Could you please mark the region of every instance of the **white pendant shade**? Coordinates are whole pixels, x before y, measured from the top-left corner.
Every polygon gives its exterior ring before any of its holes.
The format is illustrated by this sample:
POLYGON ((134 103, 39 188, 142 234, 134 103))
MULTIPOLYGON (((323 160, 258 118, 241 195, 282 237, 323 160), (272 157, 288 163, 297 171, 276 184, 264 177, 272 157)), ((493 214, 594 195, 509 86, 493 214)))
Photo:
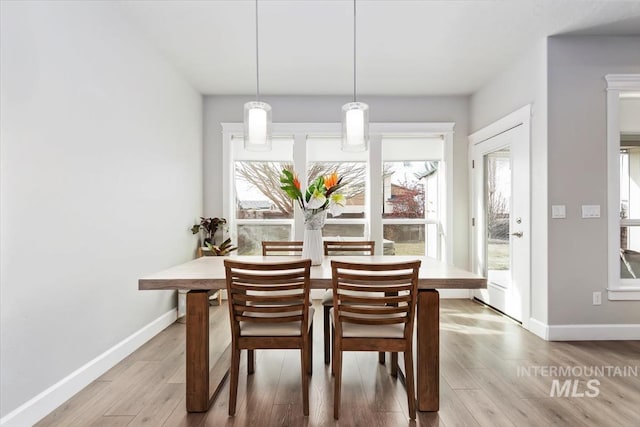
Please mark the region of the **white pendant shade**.
POLYGON ((258 101, 260 97, 259 71, 258 6, 258 0, 255 0, 255 7, 256 67, 256 101, 248 102, 244 104, 244 149, 250 151, 270 151, 272 148, 272 125, 271 106, 264 102, 258 101))
POLYGON ((352 102, 342 106, 342 143, 341 150, 348 152, 355 152, 367 150, 369 135, 369 108, 367 104, 359 102, 352 102))
POLYGON ((271 118, 271 108, 269 104, 262 102, 255 101, 244 104, 244 149, 252 151, 268 151, 272 149, 271 128, 272 121, 271 118))
POLYGON ((367 150, 369 137, 369 108, 367 104, 356 101, 356 4, 356 0, 353 0, 353 101, 342 106, 342 140, 341 149, 345 152, 358 152, 367 150))

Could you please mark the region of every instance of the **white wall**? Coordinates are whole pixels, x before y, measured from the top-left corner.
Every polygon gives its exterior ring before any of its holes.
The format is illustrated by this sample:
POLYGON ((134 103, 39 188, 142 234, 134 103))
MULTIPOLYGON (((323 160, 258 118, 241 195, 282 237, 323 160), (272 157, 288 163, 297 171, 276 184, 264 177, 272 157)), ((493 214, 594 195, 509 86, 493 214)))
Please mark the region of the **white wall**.
MULTIPOLYGON (((370 105, 370 122, 455 122, 454 144, 453 221, 454 263, 461 267, 468 267, 468 202, 467 198, 468 186, 467 169, 468 97, 454 96, 450 97, 364 97, 358 99, 370 105)), ((205 212, 207 216, 222 216, 222 145, 221 122, 243 122, 243 103, 253 99, 252 95, 245 96, 205 96, 204 111, 205 128, 204 141, 205 170, 204 177, 204 194, 205 212)), ((273 122, 340 122, 341 106, 350 101, 348 97, 320 96, 274 96, 264 98, 273 108, 273 122)))
POLYGON ((549 203, 567 205, 567 220, 551 220, 549 227, 549 324, 640 324, 640 301, 609 301, 604 297, 601 306, 592 306, 592 292, 601 291, 606 297, 607 277, 607 196, 606 82, 604 76, 610 74, 640 73, 640 37, 574 37, 550 37, 548 50, 549 72, 549 203), (601 219, 580 219, 579 212, 581 204, 597 204, 601 206, 601 219))
POLYGON ((547 324, 547 228, 548 224, 547 217, 548 206, 547 200, 547 39, 541 39, 534 45, 524 50, 520 58, 495 77, 471 97, 470 108, 470 133, 477 131, 527 104, 532 104, 531 133, 531 306, 531 317, 543 323, 547 324))
POLYGON ((174 292, 138 292, 137 278, 192 258, 196 243, 188 229, 202 212, 202 98, 114 12, 107 2, 1 2, 1 208, 0 212, 1 324, 1 417, 176 306, 174 292))

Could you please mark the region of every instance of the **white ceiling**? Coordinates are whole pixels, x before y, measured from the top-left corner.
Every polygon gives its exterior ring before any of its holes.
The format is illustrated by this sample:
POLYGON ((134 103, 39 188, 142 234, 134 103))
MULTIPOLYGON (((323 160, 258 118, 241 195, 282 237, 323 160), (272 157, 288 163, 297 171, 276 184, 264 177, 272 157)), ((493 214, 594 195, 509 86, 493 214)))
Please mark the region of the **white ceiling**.
MULTIPOLYGON (((640 35, 640 0, 450 0, 446 1, 424 0, 357 0, 357 72, 358 94, 399 95, 468 94, 476 90, 544 36, 566 33, 609 35, 640 35)), ((118 6, 126 16, 176 67, 203 94, 255 94, 255 4, 253 0, 167 1, 122 1, 118 6)), ((351 0, 259 0, 260 85, 262 94, 335 95, 350 94, 353 90, 352 63, 353 5, 351 0)))

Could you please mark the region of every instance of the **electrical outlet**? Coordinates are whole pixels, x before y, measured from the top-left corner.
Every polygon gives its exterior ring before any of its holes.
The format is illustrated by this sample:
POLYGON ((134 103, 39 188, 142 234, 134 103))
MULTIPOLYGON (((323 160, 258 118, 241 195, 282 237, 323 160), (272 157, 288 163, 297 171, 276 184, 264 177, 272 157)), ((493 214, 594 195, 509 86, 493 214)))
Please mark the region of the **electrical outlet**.
POLYGON ((602 293, 600 292, 593 292, 593 305, 601 305, 602 301, 601 299, 602 293))
POLYGON ((559 219, 566 218, 566 209, 565 205, 552 205, 552 218, 555 219, 559 219))

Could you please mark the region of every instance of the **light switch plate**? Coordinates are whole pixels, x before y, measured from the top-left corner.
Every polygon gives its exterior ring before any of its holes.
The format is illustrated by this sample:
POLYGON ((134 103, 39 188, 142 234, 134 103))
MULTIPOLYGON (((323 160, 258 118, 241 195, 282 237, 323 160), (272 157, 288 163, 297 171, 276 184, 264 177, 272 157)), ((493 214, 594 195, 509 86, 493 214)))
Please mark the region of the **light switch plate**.
POLYGON ((600 205, 582 205, 582 218, 599 218, 600 216, 600 205))
POLYGON ((552 205, 552 218, 557 219, 567 218, 566 217, 566 209, 565 205, 552 205))

